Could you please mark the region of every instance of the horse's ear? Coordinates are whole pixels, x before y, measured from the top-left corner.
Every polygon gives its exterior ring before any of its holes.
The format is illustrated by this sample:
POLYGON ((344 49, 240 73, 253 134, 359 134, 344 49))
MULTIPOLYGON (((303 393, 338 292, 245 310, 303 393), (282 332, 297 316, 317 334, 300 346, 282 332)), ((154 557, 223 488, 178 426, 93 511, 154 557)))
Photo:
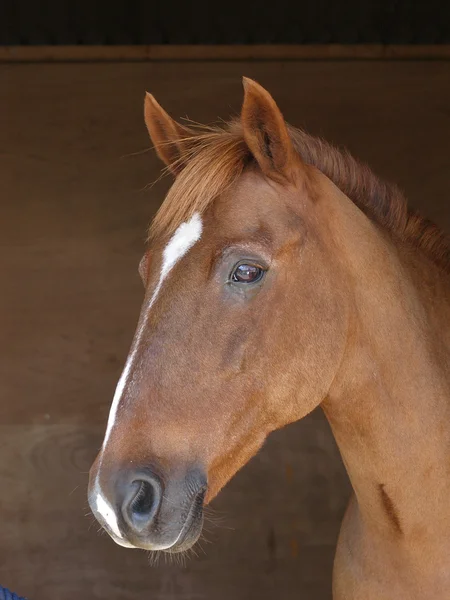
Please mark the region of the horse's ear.
POLYGON ((283 115, 272 97, 265 89, 253 80, 243 77, 244 99, 241 115, 244 137, 251 152, 264 174, 273 179, 292 181, 300 163, 293 146, 283 115))
POLYGON ((182 125, 173 120, 165 110, 160 105, 156 100, 153 95, 147 92, 145 97, 144 112, 145 123, 149 133, 150 137, 160 159, 167 165, 172 172, 176 175, 181 171, 184 166, 184 158, 186 150, 186 143, 193 133, 189 128, 182 125))

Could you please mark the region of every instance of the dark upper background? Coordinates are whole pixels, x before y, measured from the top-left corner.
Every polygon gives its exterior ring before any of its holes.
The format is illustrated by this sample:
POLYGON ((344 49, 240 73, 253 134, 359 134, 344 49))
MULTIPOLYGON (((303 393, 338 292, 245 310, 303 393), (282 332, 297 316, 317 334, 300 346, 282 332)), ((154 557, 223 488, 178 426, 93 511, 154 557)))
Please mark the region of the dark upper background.
POLYGON ((266 0, 219 3, 212 0, 175 2, 171 1, 75 0, 3 0, 0 4, 0 45, 145 44, 299 44, 327 43, 441 44, 450 43, 450 3, 445 0, 266 0))

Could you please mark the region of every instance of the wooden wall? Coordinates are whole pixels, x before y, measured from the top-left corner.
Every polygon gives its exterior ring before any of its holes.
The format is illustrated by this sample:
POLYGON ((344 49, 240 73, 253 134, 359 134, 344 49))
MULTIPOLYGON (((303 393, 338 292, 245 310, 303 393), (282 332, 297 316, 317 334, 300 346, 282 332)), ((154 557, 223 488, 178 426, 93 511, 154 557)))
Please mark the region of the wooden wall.
POLYGON ((172 114, 206 122, 237 112, 241 101, 241 75, 253 76, 272 91, 290 121, 351 149, 384 176, 397 182, 407 191, 412 203, 449 231, 450 153, 449 119, 450 93, 450 66, 448 62, 368 63, 359 62, 182 63, 0 65, 0 179, 2 183, 0 231, 0 347, 0 582, 33 600, 136 600, 262 600, 271 598, 329 600, 333 553, 340 522, 350 488, 329 428, 320 411, 272 436, 258 456, 225 488, 213 505, 216 517, 207 526, 206 540, 184 568, 161 561, 153 568, 146 553, 119 548, 91 522, 86 501, 87 471, 101 443, 112 394, 132 337, 142 296, 137 270, 147 225, 165 194, 169 179, 148 188, 161 169, 147 139, 142 117, 143 92, 150 89, 172 114))

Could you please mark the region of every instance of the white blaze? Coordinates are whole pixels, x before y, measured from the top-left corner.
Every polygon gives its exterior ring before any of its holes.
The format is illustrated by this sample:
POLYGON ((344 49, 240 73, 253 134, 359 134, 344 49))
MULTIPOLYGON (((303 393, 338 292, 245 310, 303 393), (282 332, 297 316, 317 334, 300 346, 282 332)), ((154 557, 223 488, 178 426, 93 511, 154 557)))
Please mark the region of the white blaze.
MULTIPOLYGON (((102 451, 105 447, 115 423, 118 407, 130 373, 148 317, 149 311, 153 305, 158 295, 164 281, 174 266, 190 249, 200 238, 202 233, 202 221, 199 213, 194 213, 191 219, 179 226, 163 251, 163 259, 159 279, 151 298, 141 324, 134 341, 134 348, 130 354, 116 388, 109 415, 102 451)), ((97 487, 96 508, 117 538, 122 538, 114 511, 103 497, 97 476, 97 487)), ((101 466, 101 458, 99 462, 98 473, 101 466)))
POLYGON ((110 411, 103 447, 105 446, 109 437, 115 421, 118 406, 130 372, 139 344, 139 342, 147 321, 148 313, 155 301, 165 279, 171 270, 175 265, 201 237, 202 229, 202 221, 199 213, 194 213, 191 219, 187 222, 180 225, 168 243, 163 252, 163 259, 159 279, 148 306, 140 328, 135 340, 134 349, 130 354, 128 358, 124 369, 117 385, 110 411))
POLYGON ((153 294, 148 308, 151 308, 160 290, 164 280, 174 266, 190 249, 201 237, 202 229, 202 221, 199 213, 194 213, 191 219, 187 222, 180 225, 163 251, 163 260, 159 280, 153 294))

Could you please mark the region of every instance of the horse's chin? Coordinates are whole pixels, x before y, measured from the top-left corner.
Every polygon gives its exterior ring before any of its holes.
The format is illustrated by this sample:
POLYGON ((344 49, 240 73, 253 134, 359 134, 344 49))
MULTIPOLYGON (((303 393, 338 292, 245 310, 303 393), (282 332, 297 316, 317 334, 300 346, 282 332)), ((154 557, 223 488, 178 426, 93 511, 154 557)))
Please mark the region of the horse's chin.
POLYGON ((190 521, 185 524, 178 540, 170 547, 164 550, 164 552, 171 554, 181 553, 186 551, 193 547, 201 536, 203 525, 203 511, 201 511, 191 517, 190 521))

